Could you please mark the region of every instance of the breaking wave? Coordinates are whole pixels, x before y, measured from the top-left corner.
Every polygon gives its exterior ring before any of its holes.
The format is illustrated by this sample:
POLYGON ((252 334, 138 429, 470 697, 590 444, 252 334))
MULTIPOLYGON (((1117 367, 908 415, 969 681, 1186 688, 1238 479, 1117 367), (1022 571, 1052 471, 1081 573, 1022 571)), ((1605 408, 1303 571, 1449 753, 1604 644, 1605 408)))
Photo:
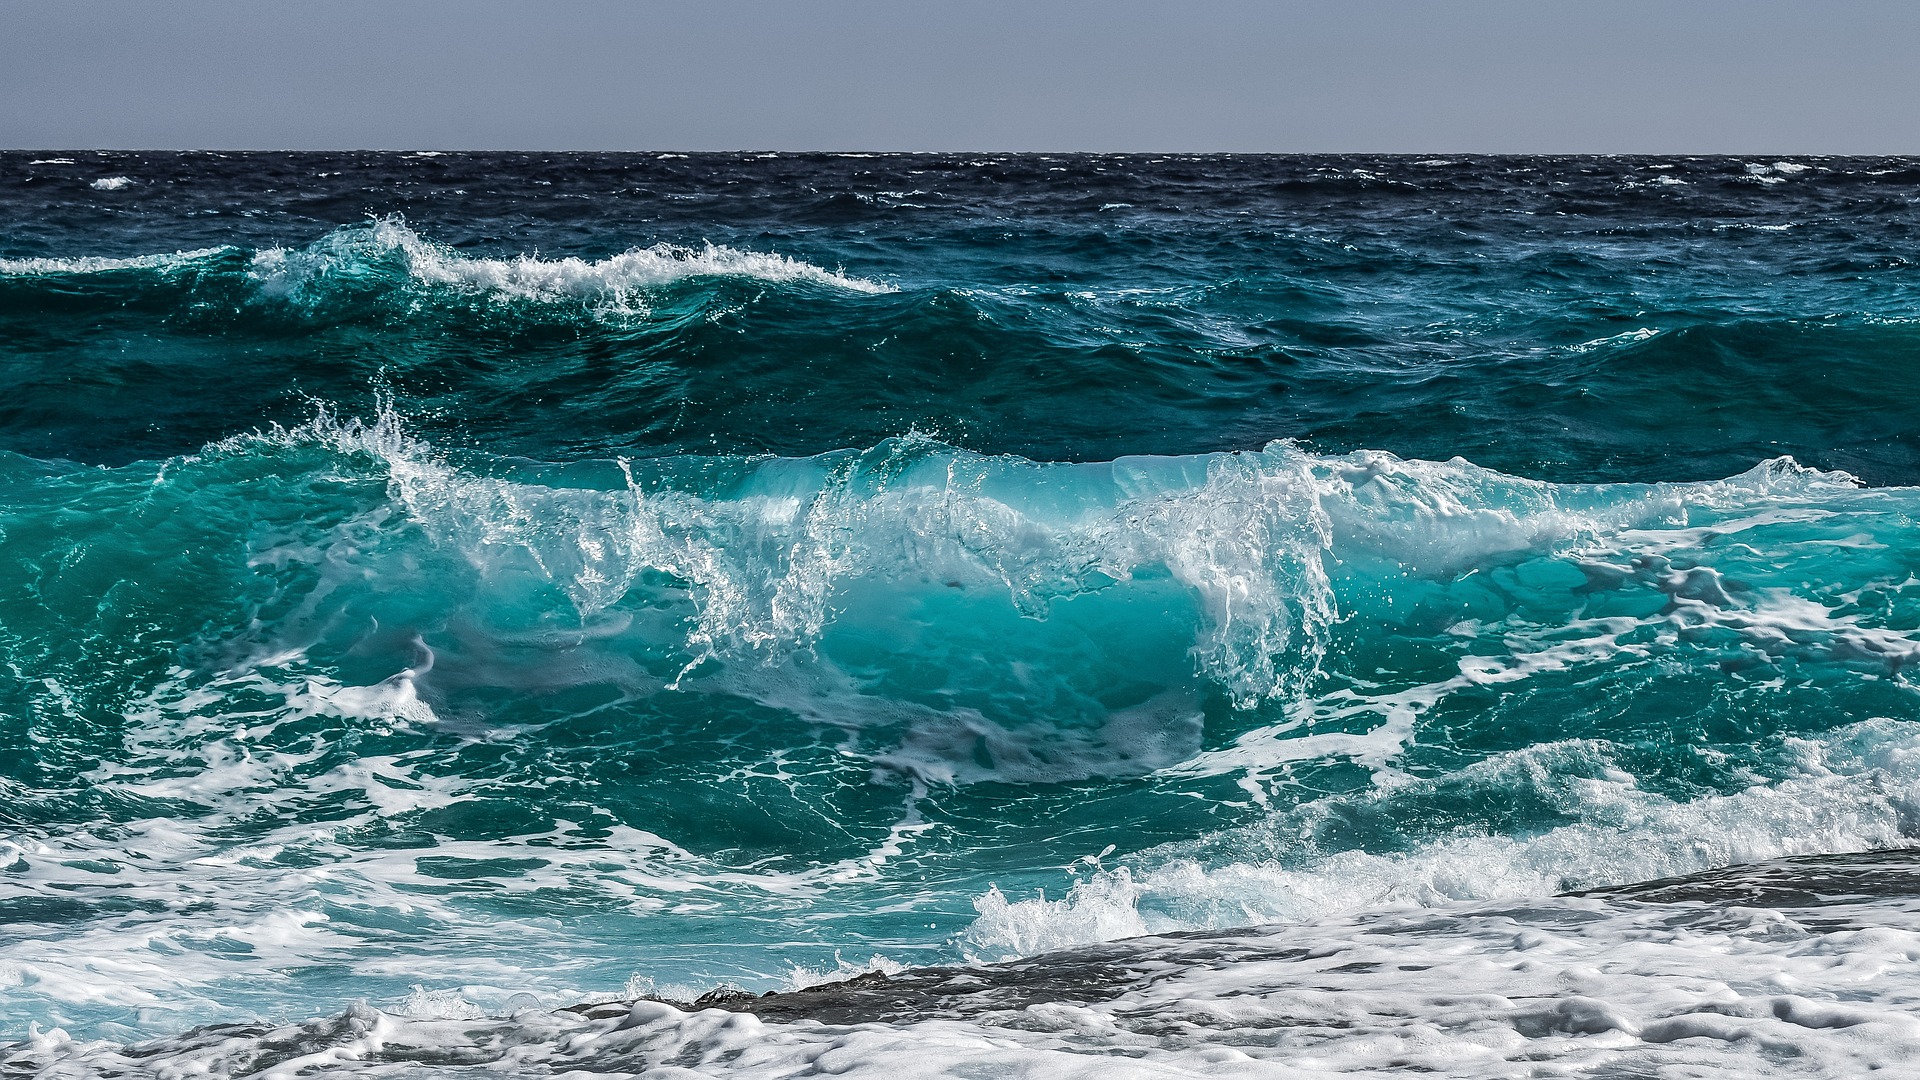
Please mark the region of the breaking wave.
POLYGON ((303 248, 269 247, 247 254, 232 246, 126 257, 43 257, 0 259, 0 277, 37 278, 143 271, 171 275, 189 272, 239 276, 259 297, 319 312, 352 299, 385 293, 410 303, 432 303, 435 298, 470 297, 503 304, 578 305, 600 315, 645 314, 648 295, 682 282, 711 278, 805 285, 869 294, 895 291, 890 285, 827 269, 780 254, 747 251, 711 244, 695 248, 664 243, 630 249, 598 260, 525 254, 504 258, 473 256, 420 235, 397 216, 341 227, 303 248))

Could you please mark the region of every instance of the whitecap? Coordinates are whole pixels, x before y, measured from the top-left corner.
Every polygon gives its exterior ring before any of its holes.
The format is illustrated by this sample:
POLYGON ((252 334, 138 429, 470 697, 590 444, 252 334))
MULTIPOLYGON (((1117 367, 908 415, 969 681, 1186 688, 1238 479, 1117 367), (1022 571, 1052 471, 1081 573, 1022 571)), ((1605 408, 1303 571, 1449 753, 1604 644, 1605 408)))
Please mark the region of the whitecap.
POLYGON ((713 244, 691 247, 661 243, 595 260, 572 257, 547 258, 534 254, 502 258, 470 256, 419 235, 396 216, 338 230, 304 249, 270 248, 256 253, 249 273, 265 294, 298 298, 317 298, 333 282, 353 282, 390 266, 416 286, 485 296, 505 301, 586 301, 606 311, 645 311, 645 292, 686 280, 707 277, 733 277, 780 283, 800 282, 862 293, 894 292, 892 286, 827 269, 783 255, 740 250, 713 244))
POLYGON ((48 257, 0 258, 0 276, 19 276, 85 274, 129 270, 175 271, 235 251, 230 246, 129 257, 48 257))

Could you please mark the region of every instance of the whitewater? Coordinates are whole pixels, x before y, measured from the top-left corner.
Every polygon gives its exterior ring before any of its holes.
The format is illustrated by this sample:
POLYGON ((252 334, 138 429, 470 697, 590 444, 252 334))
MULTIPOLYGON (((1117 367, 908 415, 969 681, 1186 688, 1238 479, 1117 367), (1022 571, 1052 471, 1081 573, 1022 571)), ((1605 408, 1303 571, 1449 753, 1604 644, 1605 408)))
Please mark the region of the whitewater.
POLYGON ((1915 164, 1895 159, 1626 159, 18 154, 0 167, 0 1064, 24 1075, 1049 1075, 1844 1076, 1902 1068, 1920 1046, 1920 935, 1912 853, 1920 827, 1920 456, 1915 164))

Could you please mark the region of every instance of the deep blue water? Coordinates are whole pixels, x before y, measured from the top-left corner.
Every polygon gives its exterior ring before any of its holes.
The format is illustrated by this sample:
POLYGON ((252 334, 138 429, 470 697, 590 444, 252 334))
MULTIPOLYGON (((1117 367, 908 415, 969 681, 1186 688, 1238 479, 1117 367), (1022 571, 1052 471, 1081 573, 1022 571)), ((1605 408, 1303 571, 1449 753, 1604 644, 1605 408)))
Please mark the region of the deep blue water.
POLYGON ((643 987, 777 986, 796 969, 988 959, 1149 930, 1236 926, 1382 902, 1541 895, 1768 857, 1906 844, 1920 832, 1920 531, 1920 161, 1893 159, 160 154, 0 153, 0 1040, 39 1024, 110 1037, 454 993, 481 1007, 643 987))

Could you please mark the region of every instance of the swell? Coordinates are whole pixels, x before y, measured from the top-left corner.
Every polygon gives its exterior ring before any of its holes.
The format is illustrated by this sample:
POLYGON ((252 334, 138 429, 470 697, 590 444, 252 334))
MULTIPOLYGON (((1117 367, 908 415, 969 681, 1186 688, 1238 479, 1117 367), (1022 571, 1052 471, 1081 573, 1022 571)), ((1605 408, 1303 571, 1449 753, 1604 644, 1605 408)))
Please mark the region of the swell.
MULTIPOLYGON (((802 457, 914 430, 987 452, 1057 460, 1255 448, 1281 436, 1326 454, 1382 446, 1406 457, 1466 456, 1503 471, 1560 480, 1640 480, 1728 474, 1780 453, 1884 485, 1920 480, 1908 381, 1882 378, 1912 350, 1920 323, 1880 314, 1755 312, 1712 303, 1638 312, 1629 297, 1592 296, 1583 310, 1426 310, 1364 269, 1384 252, 1343 253, 1333 265, 1288 248, 1276 273, 1200 285, 1066 289, 923 282, 899 289, 773 253, 657 245, 598 259, 463 255, 388 218, 343 228, 301 248, 221 248, 164 256, 0 259, 0 323, 12 341, 13 391, 0 407, 0 428, 17 451, 111 463, 184 453, 243 424, 297 423, 309 399, 352 401, 376 378, 413 403, 427 432, 508 453, 565 458, 755 451, 802 457)), ((1620 272, 1605 260, 1580 274, 1603 283, 1620 272)), ((1514 288, 1537 289, 1538 267, 1523 268, 1514 288)), ((1420 271, 1450 278, 1463 271, 1438 262, 1420 271)), ((1586 290, 1578 279, 1545 291, 1586 290)))

